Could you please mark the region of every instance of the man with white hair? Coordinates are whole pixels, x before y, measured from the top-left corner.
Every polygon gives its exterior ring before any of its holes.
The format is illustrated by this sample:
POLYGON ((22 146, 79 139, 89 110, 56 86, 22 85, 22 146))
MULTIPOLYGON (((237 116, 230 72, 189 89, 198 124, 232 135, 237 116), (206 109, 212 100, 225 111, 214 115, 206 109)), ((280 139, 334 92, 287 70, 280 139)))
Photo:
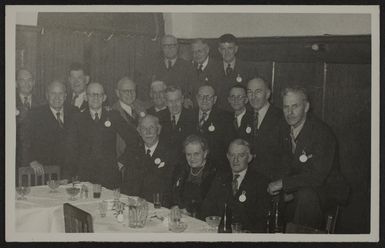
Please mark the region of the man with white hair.
POLYGON ((158 117, 161 123, 166 119, 168 118, 168 114, 165 95, 165 91, 167 87, 167 86, 164 82, 159 80, 156 80, 151 83, 150 88, 150 97, 152 101, 153 105, 153 106, 148 109, 147 108, 147 113, 155 116, 158 117))

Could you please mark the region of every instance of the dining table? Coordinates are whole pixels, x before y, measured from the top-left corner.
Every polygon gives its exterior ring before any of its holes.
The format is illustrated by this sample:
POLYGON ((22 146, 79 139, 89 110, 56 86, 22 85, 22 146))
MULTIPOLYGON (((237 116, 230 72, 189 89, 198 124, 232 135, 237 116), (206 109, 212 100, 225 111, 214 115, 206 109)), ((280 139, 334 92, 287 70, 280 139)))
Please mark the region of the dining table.
MULTIPOLYGON (((109 201, 114 200, 114 191, 103 187, 100 198, 93 198, 92 188, 92 184, 88 182, 84 182, 76 185, 75 187, 80 187, 84 185, 89 189, 87 198, 77 195, 75 200, 69 200, 70 196, 66 193, 66 188, 73 186, 71 184, 61 185, 55 190, 58 191, 53 193, 47 185, 35 186, 31 187, 30 193, 27 194, 23 200, 15 199, 15 231, 21 233, 65 233, 65 229, 63 207, 63 203, 69 203, 87 212, 92 216, 94 233, 170 233, 168 222, 170 209, 163 207, 155 209, 153 204, 148 201, 148 213, 144 228, 135 228, 129 227, 128 218, 128 211, 126 207, 123 213, 123 218, 117 218, 113 209, 108 209, 105 216, 101 216, 98 205, 102 200, 109 201)), ((188 225, 183 233, 206 233, 211 231, 207 223, 201 220, 182 214, 182 221, 188 225)), ((120 194, 120 202, 127 202, 130 196, 120 194)))

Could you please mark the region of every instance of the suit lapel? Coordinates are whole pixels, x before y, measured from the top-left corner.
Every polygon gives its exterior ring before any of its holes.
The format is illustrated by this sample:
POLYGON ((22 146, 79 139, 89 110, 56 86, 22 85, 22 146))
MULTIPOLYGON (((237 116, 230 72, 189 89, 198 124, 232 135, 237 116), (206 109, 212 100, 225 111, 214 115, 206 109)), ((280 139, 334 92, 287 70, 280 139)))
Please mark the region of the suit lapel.
POLYGON ((306 151, 307 141, 306 137, 310 137, 310 133, 312 128, 311 125, 311 121, 307 118, 302 129, 298 135, 296 139, 296 149, 294 154, 297 158, 298 157, 303 153, 301 152, 306 151))

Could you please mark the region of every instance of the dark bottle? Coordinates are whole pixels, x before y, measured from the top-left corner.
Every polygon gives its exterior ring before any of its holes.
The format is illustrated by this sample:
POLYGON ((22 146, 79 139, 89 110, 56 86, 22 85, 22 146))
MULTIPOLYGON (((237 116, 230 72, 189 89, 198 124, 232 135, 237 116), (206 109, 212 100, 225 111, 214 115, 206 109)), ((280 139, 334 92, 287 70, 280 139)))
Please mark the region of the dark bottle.
POLYGON ((272 228, 270 228, 271 232, 276 233, 283 233, 285 224, 284 221, 284 215, 285 205, 284 198, 284 194, 282 191, 278 196, 274 197, 272 201, 273 202, 272 215, 272 223, 269 224, 271 225, 272 224, 272 228))
POLYGON ((218 229, 218 233, 232 233, 231 223, 232 221, 232 214, 231 209, 225 202, 224 207, 224 209, 220 224, 219 223, 218 229))

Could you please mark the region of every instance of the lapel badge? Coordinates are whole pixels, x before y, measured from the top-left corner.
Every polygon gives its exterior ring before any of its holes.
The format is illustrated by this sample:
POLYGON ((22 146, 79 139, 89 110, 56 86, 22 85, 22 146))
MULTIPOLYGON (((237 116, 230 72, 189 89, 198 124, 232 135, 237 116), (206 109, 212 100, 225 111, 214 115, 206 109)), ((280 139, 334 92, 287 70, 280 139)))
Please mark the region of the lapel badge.
POLYGON ((158 166, 158 168, 161 168, 165 166, 165 162, 162 161, 158 166))
POLYGON ((161 163, 161 159, 160 158, 156 158, 154 161, 155 164, 158 165, 161 163))
POLYGON ((240 83, 242 82, 242 78, 239 73, 236 78, 236 80, 239 84, 240 83))
POLYGON ((245 202, 246 200, 246 192, 247 191, 243 190, 241 195, 239 197, 239 201, 241 202, 245 202))
POLYGON ((207 76, 206 78, 205 76, 205 81, 208 82, 209 81, 207 76))
POLYGON ((214 132, 215 131, 215 127, 212 122, 208 128, 208 129, 210 132, 214 132))
POLYGON ((299 158, 300 162, 304 163, 307 162, 308 159, 312 158, 312 154, 307 155, 305 151, 303 149, 302 153, 299 158))
POLYGON ((146 114, 144 112, 140 112, 139 115, 139 116, 143 118, 143 116, 144 118, 146 114))
POLYGON ((249 126, 247 126, 246 130, 245 130, 247 134, 250 134, 251 132, 251 127, 249 126))
POLYGON ((106 128, 107 127, 110 127, 111 126, 111 122, 107 119, 104 124, 106 128))

